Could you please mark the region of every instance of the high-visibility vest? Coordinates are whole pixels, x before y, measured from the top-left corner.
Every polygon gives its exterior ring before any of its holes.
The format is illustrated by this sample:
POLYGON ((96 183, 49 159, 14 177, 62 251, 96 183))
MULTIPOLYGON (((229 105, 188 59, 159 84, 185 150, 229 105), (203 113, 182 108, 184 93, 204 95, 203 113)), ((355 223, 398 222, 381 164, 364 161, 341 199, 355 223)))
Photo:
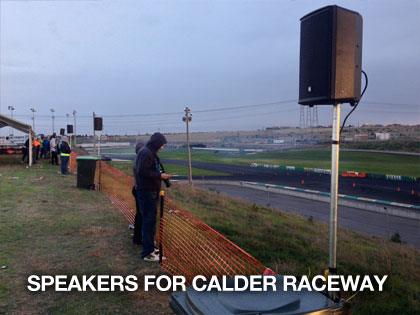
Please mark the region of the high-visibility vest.
POLYGON ((60 153, 61 156, 70 156, 70 154, 66 153, 60 153))

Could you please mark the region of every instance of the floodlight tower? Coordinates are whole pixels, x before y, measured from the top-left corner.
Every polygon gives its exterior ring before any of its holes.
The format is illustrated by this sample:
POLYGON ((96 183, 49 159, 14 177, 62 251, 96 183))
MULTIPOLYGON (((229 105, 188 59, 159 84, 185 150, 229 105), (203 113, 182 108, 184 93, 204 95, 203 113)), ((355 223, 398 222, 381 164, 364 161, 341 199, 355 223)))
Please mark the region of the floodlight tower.
POLYGON ((37 111, 33 108, 29 109, 32 111, 33 115, 32 114, 33 125, 33 129, 35 132, 35 118, 34 113, 37 111))
POLYGON ((76 117, 77 111, 75 110, 73 110, 74 122, 74 144, 76 147, 76 117))
POLYGON ((54 117, 55 119, 54 114, 55 110, 52 108, 50 110, 52 114, 52 134, 54 134, 54 117))
POLYGON ((192 185, 192 180, 191 161, 190 143, 189 138, 189 123, 192 119, 192 116, 191 111, 189 107, 187 107, 183 110, 185 111, 185 116, 182 117, 182 120, 187 123, 186 124, 187 145, 188 159, 188 177, 189 185, 192 185))

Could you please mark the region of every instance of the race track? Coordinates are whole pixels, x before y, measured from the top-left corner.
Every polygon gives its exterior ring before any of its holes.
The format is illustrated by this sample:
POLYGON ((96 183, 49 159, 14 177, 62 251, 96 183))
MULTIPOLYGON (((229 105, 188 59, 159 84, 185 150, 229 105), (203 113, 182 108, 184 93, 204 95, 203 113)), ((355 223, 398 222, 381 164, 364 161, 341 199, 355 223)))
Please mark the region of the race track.
MULTIPOLYGON (((210 176, 213 179, 258 182, 265 183, 310 189, 326 192, 330 192, 330 175, 316 173, 252 167, 248 166, 214 163, 203 162, 192 162, 192 167, 227 173, 232 176, 210 176)), ((408 182, 389 180, 385 180, 366 178, 357 178, 339 177, 339 193, 349 195, 389 201, 416 205, 420 205, 420 184, 417 182, 408 182)), ((163 159, 162 163, 187 166, 187 161, 175 160, 167 160, 163 159)), ((192 178, 203 179, 203 176, 197 177, 192 178)))

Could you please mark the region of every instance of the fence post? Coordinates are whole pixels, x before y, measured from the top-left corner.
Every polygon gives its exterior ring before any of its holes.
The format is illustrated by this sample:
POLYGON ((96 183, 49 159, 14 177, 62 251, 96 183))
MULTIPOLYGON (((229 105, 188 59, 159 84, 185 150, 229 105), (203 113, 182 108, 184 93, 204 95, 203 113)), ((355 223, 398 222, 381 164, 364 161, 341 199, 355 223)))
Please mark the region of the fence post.
POLYGON ((163 254, 162 239, 163 235, 162 231, 163 217, 165 193, 164 190, 161 190, 160 193, 160 212, 159 231, 160 231, 159 238, 159 263, 162 263, 163 258, 163 254))

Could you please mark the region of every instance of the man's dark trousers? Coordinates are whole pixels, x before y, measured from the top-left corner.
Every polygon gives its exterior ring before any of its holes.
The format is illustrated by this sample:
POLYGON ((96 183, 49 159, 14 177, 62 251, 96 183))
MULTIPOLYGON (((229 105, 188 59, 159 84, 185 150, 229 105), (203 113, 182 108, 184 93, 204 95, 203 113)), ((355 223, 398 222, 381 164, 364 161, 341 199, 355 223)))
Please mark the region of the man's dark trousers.
POLYGON ((139 205, 135 188, 133 186, 132 193, 135 199, 136 205, 136 212, 134 224, 134 228, 133 243, 139 245, 142 243, 142 215, 139 209, 139 205))
POLYGON ((156 220, 157 214, 158 198, 159 194, 158 192, 140 191, 136 190, 137 200, 139 204, 139 209, 141 213, 142 217, 142 258, 143 258, 154 252, 154 238, 156 231, 156 220))

